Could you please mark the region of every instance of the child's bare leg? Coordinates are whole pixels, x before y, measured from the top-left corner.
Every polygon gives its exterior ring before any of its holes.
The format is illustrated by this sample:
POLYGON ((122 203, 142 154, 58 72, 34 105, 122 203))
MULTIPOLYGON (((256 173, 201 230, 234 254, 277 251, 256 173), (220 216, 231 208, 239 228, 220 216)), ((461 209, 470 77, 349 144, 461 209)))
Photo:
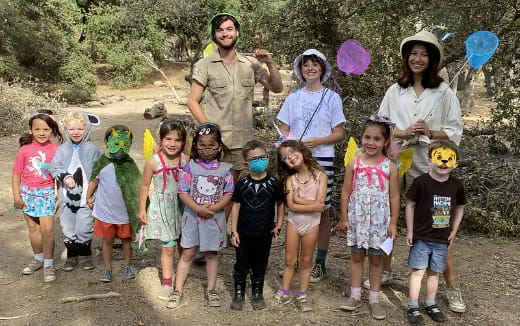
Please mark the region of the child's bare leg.
POLYGON ((206 270, 208 283, 207 287, 207 291, 215 290, 218 268, 218 253, 214 251, 207 251, 209 252, 204 252, 204 254, 206 261, 206 270))
POLYGON ((410 275, 409 288, 409 297, 411 302, 416 302, 418 303, 422 279, 424 275, 425 271, 426 270, 412 269, 412 271, 410 275))
POLYGON ((383 255, 368 255, 369 261, 369 274, 370 286, 370 290, 374 292, 379 292, 380 290, 381 282, 381 278, 383 270, 383 265, 384 267, 383 260, 384 259, 383 255))
POLYGON ((198 247, 191 248, 183 248, 182 256, 180 257, 177 269, 175 284, 175 290, 182 292, 184 284, 190 269, 191 263, 196 254, 198 250, 198 247))
POLYGON ((29 237, 32 249, 34 254, 38 254, 43 253, 42 242, 42 235, 40 229, 40 225, 35 222, 32 218, 27 215, 24 214, 24 215, 28 228, 29 237))
POLYGON ((282 287, 283 290, 289 290, 293 278, 297 260, 298 254, 298 249, 300 242, 300 237, 295 227, 290 223, 288 223, 286 231, 285 248, 285 262, 283 274, 282 287))
POLYGON ((446 282, 446 286, 447 288, 451 288, 455 287, 456 283, 455 266, 454 267, 453 247, 449 247, 448 250, 446 266, 444 273, 444 277, 446 282))
POLYGON ((351 277, 351 287, 354 288, 360 288, 361 286, 363 272, 364 264, 366 254, 363 250, 363 252, 352 252, 351 255, 350 263, 351 277))
POLYGON ((433 271, 429 269, 427 269, 427 302, 435 302, 435 300, 438 288, 439 278, 439 273, 433 271))
POLYGON ((312 262, 314 251, 319 233, 319 224, 311 229, 301 238, 300 275, 300 285, 299 292, 307 292, 309 285, 313 260, 312 262))
POLYGON ((45 217, 40 217, 40 222, 41 244, 45 259, 53 259, 53 256, 55 244, 55 240, 53 228, 54 216, 47 216, 45 217))
POLYGON ((162 275, 163 279, 171 279, 173 274, 173 264, 174 258, 175 246, 171 247, 162 247, 161 254, 161 261, 162 275))
POLYGON ((132 251, 131 250, 131 238, 124 238, 126 239, 121 239, 123 249, 124 259, 124 266, 130 266, 131 264, 132 251))
POLYGON ((112 258, 112 250, 115 238, 104 238, 103 241, 103 246, 102 250, 103 252, 103 256, 104 268, 107 270, 112 270, 112 262, 111 264, 112 258))

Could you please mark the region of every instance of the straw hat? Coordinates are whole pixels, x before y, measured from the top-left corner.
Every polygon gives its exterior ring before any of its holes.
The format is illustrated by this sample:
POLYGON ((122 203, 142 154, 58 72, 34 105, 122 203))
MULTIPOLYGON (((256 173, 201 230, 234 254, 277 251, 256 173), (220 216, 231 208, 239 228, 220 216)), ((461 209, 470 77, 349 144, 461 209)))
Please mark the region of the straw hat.
POLYGON ((422 30, 414 35, 406 38, 401 42, 400 50, 403 57, 406 49, 414 44, 418 42, 427 43, 433 46, 438 52, 440 60, 439 63, 441 63, 443 59, 443 49, 436 36, 432 33, 426 30, 422 30))
POLYGON ((304 81, 303 75, 302 75, 300 67, 301 67, 301 60, 302 62, 304 56, 316 55, 318 57, 322 60, 325 66, 325 71, 322 78, 322 82, 326 81, 330 76, 332 72, 332 71, 331 67, 326 58, 324 54, 319 51, 315 49, 307 49, 306 51, 296 57, 295 61, 294 59, 293 69, 296 76, 300 81, 304 81))

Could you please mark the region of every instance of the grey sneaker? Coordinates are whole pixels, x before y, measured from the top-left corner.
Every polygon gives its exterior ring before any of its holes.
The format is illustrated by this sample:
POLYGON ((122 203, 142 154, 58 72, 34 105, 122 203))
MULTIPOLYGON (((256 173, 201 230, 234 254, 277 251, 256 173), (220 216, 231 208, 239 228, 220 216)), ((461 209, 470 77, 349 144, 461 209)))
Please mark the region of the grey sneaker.
POLYGON ((79 263, 84 270, 90 270, 95 268, 94 261, 93 262, 93 257, 92 255, 90 256, 80 256, 79 259, 79 263))
POLYGON ((29 275, 42 268, 43 266, 43 261, 38 261, 40 260, 33 259, 27 266, 23 268, 22 273, 25 275, 29 275))
MULTIPOLYGON (((381 285, 386 285, 392 282, 393 280, 393 276, 391 272, 387 271, 383 271, 381 278, 381 285)), ((367 279, 362 283, 363 288, 370 290, 370 281, 371 280, 367 279)))
POLYGON ((306 312, 311 311, 313 310, 310 299, 309 299, 307 294, 301 294, 303 295, 298 295, 296 298, 296 303, 298 307, 302 312, 306 312))
POLYGON ((127 279, 131 279, 135 278, 136 273, 135 269, 131 266, 127 266, 125 267, 124 268, 124 277, 127 279))
POLYGON ((291 300, 291 299, 290 295, 286 294, 284 294, 282 290, 279 290, 275 295, 275 299, 280 306, 282 306, 288 304, 291 300))
POLYGON ((454 312, 460 313, 464 313, 466 310, 466 306, 462 298, 462 296, 461 292, 459 288, 446 288, 446 295, 449 305, 449 309, 454 312))
POLYGON ((179 307, 180 307, 182 300, 183 296, 181 292, 175 291, 173 291, 169 297, 167 302, 166 307, 170 309, 175 309, 179 307))
POLYGON ((310 279, 310 283, 315 283, 319 282, 324 278, 325 274, 321 264, 317 264, 315 263, 312 268, 311 273, 310 279))
POLYGON ((373 318, 377 320, 381 320, 386 318, 386 311, 383 305, 379 302, 375 302, 375 303, 369 305, 370 307, 371 313, 373 318))
POLYGON ((171 286, 165 285, 161 285, 160 289, 159 289, 157 297, 161 300, 169 300, 169 298, 173 291, 173 289, 171 286))
POLYGON ((214 290, 211 290, 207 292, 205 296, 209 307, 220 307, 221 305, 220 296, 218 292, 214 290))
POLYGON ((74 270, 75 267, 78 263, 78 257, 68 257, 65 262, 62 269, 65 271, 70 271, 74 270))
POLYGON ((112 280, 112 271, 110 270, 104 269, 106 270, 102 270, 100 280, 102 282, 111 282, 112 280))
POLYGON ((43 269, 43 280, 45 283, 52 282, 56 280, 55 271, 54 267, 51 266, 43 269))
POLYGON ((340 307, 341 310, 349 311, 353 311, 357 309, 362 306, 362 304, 361 300, 356 300, 351 296, 346 299, 346 300, 340 307))

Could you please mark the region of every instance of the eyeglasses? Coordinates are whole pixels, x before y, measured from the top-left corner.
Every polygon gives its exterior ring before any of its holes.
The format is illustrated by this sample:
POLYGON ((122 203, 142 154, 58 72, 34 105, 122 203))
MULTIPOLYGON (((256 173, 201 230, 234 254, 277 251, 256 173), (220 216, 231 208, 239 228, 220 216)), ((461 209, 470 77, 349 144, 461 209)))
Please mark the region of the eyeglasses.
POLYGON ((262 155, 251 157, 245 160, 248 162, 251 162, 256 160, 264 158, 265 159, 269 158, 267 154, 263 155, 262 155))

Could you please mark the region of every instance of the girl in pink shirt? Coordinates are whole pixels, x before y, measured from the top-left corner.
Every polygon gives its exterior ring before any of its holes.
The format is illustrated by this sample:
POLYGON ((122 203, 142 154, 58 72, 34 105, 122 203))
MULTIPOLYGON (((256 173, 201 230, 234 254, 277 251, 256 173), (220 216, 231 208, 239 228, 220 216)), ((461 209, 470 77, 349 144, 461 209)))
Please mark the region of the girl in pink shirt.
POLYGON ((43 267, 44 282, 50 282, 55 280, 55 271, 53 265, 54 237, 53 230, 53 216, 57 198, 55 192, 54 181, 48 171, 48 167, 55 153, 58 146, 50 141, 51 135, 56 137, 62 142, 62 136, 50 110, 46 110, 45 113, 36 112, 29 120, 29 133, 21 137, 19 141, 21 146, 16 156, 12 172, 12 187, 14 206, 19 209, 23 209, 25 219, 29 229, 29 237, 35 258, 22 270, 23 274, 28 275, 43 267))

